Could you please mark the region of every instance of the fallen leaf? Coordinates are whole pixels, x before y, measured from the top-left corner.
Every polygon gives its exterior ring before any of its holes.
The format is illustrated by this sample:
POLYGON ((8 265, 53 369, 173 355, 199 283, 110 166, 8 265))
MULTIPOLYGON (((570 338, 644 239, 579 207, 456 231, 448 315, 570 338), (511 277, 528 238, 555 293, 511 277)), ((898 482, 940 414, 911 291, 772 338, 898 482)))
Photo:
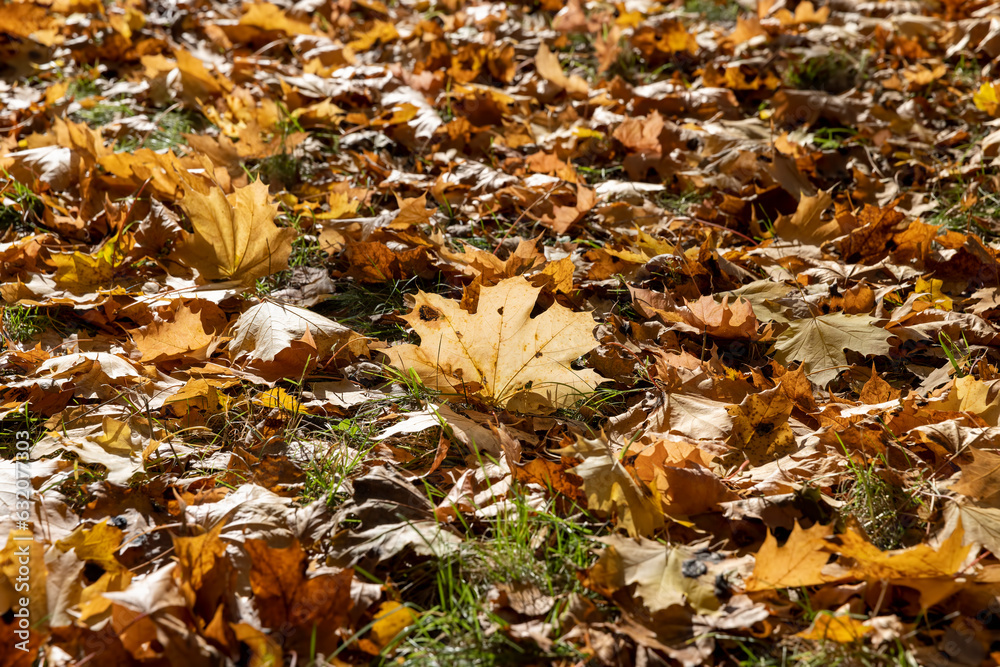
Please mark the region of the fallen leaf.
POLYGON ((780 387, 753 394, 748 394, 741 404, 727 409, 733 420, 733 429, 729 442, 739 451, 745 454, 751 465, 759 466, 796 451, 797 447, 788 419, 792 410, 792 402, 780 387))
POLYGON ((1000 455, 993 452, 975 448, 970 449, 972 461, 961 465, 961 476, 958 482, 951 486, 951 490, 986 504, 995 506, 1000 498, 1000 455))
POLYGON ((406 372, 415 371, 427 385, 439 390, 446 387, 460 392, 463 385, 472 387, 471 392, 498 405, 524 410, 561 407, 573 404, 583 392, 591 391, 603 379, 592 369, 575 370, 569 364, 598 345, 593 335, 593 319, 588 313, 576 313, 556 303, 535 318, 530 316, 540 290, 522 278, 514 277, 481 289, 476 312, 470 313, 460 308, 456 302, 419 291, 413 311, 403 317, 421 338, 420 346, 409 344, 392 347, 388 352, 393 365, 406 372))
POLYGON ((588 508, 616 518, 632 537, 648 536, 663 525, 664 521, 659 501, 650 490, 640 486, 617 460, 606 443, 600 440, 581 440, 569 450, 583 458, 583 462, 568 471, 582 478, 588 508))
POLYGON ((715 594, 713 584, 700 576, 690 576, 685 570, 685 564, 695 558, 692 551, 641 538, 637 540, 616 536, 610 536, 600 540, 608 546, 587 573, 585 580, 588 586, 614 591, 632 584, 636 585, 635 591, 641 598, 646 608, 655 613, 675 605, 689 604, 700 613, 710 613, 719 609, 720 603, 715 594))
POLYGON ((799 633, 795 636, 803 639, 815 641, 830 641, 843 644, 858 642, 874 630, 861 621, 846 613, 837 615, 826 613, 819 613, 808 630, 799 633))
POLYGON ((878 355, 887 354, 891 348, 888 342, 891 334, 875 325, 877 319, 869 316, 834 313, 794 321, 790 323, 788 330, 781 334, 775 342, 775 355, 780 362, 786 365, 794 361, 800 361, 811 381, 822 387, 828 385, 848 363, 843 350, 850 350, 865 355, 878 355))
POLYGON ((245 356, 254 361, 271 362, 295 341, 301 340, 308 332, 315 344, 315 353, 321 358, 347 351, 356 354, 363 353, 367 347, 362 337, 335 321, 303 308, 264 301, 248 309, 236 321, 233 328, 233 336, 227 348, 234 358, 245 356))
POLYGON ((198 357, 197 350, 202 358, 207 358, 211 353, 211 347, 220 343, 219 336, 227 325, 225 314, 219 308, 209 301, 200 300, 189 304, 180 304, 170 321, 157 321, 133 333, 133 339, 137 348, 142 352, 141 362, 158 361, 190 355, 198 357))
POLYGON ((539 74, 546 80, 571 95, 589 93, 589 86, 583 79, 576 75, 567 77, 562 69, 556 54, 552 53, 546 45, 542 42, 535 57, 535 64, 539 74))
POLYGON ((207 196, 192 190, 187 191, 181 205, 194 226, 194 234, 186 235, 175 253, 177 259, 198 270, 205 280, 239 280, 246 283, 286 268, 295 231, 289 228, 279 229, 273 222, 278 210, 271 202, 267 187, 259 180, 226 196, 220 188, 213 188, 207 196))
POLYGON ((810 529, 804 529, 796 522, 787 540, 779 547, 776 539, 770 531, 762 546, 755 556, 755 565, 752 576, 745 582, 746 591, 757 591, 817 585, 837 579, 824 574, 822 570, 831 557, 826 548, 825 538, 833 534, 833 526, 816 523, 810 529))

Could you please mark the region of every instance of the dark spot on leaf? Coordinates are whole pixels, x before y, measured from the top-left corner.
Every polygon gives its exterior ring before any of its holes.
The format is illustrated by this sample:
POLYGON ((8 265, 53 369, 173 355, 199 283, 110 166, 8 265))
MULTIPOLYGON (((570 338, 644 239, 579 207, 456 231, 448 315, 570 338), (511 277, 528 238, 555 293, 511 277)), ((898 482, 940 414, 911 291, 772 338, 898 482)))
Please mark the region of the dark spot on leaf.
POLYGON ((704 562, 696 558, 686 560, 682 564, 682 574, 688 578, 696 578, 706 573, 707 571, 707 567, 704 562))
POLYGON ((762 422, 757 424, 755 431, 758 435, 765 435, 769 434, 773 431, 775 424, 767 422, 762 422))
POLYGON ((91 562, 87 562, 84 567, 83 573, 85 578, 89 583, 93 583, 100 579, 106 571, 104 567, 96 563, 91 562))

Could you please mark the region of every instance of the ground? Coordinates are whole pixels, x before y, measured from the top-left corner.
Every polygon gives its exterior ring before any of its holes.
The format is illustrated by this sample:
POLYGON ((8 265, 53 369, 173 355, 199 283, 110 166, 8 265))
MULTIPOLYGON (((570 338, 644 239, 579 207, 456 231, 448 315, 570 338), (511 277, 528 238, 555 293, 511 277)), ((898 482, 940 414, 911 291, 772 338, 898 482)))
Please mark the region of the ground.
POLYGON ((453 0, 250 2, 127 0, 40 0, 0 4, 0 509, 0 667, 103 665, 992 665, 1000 654, 1000 331, 994 323, 1000 310, 1000 7, 982 0, 589 2, 463 3, 453 0))

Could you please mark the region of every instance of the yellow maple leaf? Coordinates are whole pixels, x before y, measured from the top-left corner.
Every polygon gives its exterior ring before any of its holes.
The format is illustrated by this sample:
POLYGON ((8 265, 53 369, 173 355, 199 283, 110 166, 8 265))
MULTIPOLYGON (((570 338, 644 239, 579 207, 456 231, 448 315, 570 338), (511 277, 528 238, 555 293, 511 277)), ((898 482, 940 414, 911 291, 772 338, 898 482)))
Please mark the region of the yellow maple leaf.
POLYGON ((883 552, 853 528, 835 538, 839 544, 829 543, 824 547, 828 553, 837 553, 843 558, 851 558, 850 576, 867 581, 901 579, 924 579, 950 576, 958 572, 972 545, 963 546, 964 532, 960 524, 937 549, 926 543, 909 548, 883 552))
POLYGON ((122 530, 109 525, 105 521, 90 528, 79 527, 67 537, 56 542, 56 547, 65 553, 73 550, 79 560, 99 565, 105 570, 98 580, 80 590, 80 611, 82 619, 95 621, 110 611, 111 601, 103 597, 104 593, 121 591, 127 588, 132 578, 131 572, 116 559, 115 555, 121 544, 123 537, 122 530))
POLYGON ((569 406, 584 392, 591 391, 604 379, 593 370, 571 368, 570 363, 598 345, 593 335, 594 323, 591 314, 574 312, 557 303, 541 314, 530 317, 540 290, 522 277, 512 277, 482 288, 475 314, 461 309, 458 302, 433 294, 418 292, 413 310, 403 317, 420 337, 420 345, 399 345, 388 351, 393 365, 405 371, 413 369, 428 386, 438 389, 465 389, 495 404, 522 410, 569 406))
POLYGON ((278 7, 273 4, 264 2, 249 5, 246 13, 239 19, 239 25, 254 27, 264 31, 274 31, 283 33, 290 36, 299 35, 310 35, 315 34, 308 23, 290 18, 278 7))
POLYGON ((973 101, 975 105, 979 110, 984 111, 992 116, 1000 116, 1000 81, 996 82, 986 82, 982 84, 977 92, 973 96, 973 101))
POLYGON ((190 190, 180 204, 192 221, 195 233, 186 235, 175 254, 175 258, 197 269, 206 280, 235 279, 248 284, 257 278, 286 269, 295 230, 288 228, 278 228, 273 222, 278 208, 272 204, 267 186, 259 180, 226 196, 217 186, 206 195, 190 190))
POLYGON ((804 529, 796 522, 786 542, 779 548, 776 538, 769 532, 763 544, 755 557, 755 569, 744 585, 747 591, 757 591, 781 588, 814 585, 828 582, 835 578, 824 575, 821 571, 829 559, 829 553, 825 551, 825 538, 833 534, 833 526, 817 524, 808 529, 804 529))
POLYGON ((359 646, 362 650, 373 655, 377 655, 392 644, 393 639, 401 632, 417 621, 417 614, 410 608, 396 601, 388 600, 381 603, 375 617, 368 637, 361 640, 359 646))
POLYGON ((818 641, 831 641, 839 643, 851 643, 861 639, 874 629, 863 624, 865 623, 846 614, 835 615, 828 613, 822 613, 817 615, 811 627, 806 631, 798 633, 796 636, 804 639, 818 641))
POLYGON ((740 405, 729 406, 727 410, 733 418, 733 431, 729 443, 745 454, 752 466, 760 466, 797 450, 794 435, 788 422, 792 407, 791 401, 780 387, 753 394, 748 394, 740 405))
POLYGON ((361 31, 355 34, 357 38, 348 44, 351 49, 357 52, 367 51, 372 48, 375 44, 380 42, 384 44, 397 40, 400 36, 394 24, 390 22, 378 20, 366 31, 361 31))

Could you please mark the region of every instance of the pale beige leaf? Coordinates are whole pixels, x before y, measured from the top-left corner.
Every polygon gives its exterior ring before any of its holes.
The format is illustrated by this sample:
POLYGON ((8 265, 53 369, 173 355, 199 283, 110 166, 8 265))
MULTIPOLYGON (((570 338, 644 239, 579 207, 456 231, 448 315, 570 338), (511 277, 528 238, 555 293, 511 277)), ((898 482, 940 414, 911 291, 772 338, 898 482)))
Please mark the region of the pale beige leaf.
POLYGON ((684 576, 683 564, 694 556, 693 551, 682 547, 673 547, 647 539, 636 540, 612 535, 601 539, 608 547, 588 574, 592 582, 614 589, 636 584, 636 592, 642 599, 645 606, 654 613, 674 605, 682 605, 688 602, 698 613, 710 613, 718 609, 720 604, 714 592, 712 577, 684 576))
POLYGON ((246 355, 252 360, 268 362, 273 360, 277 354, 305 336, 307 331, 315 343, 318 354, 322 357, 343 349, 348 349, 355 353, 362 353, 366 347, 363 337, 335 321, 303 308, 265 301, 245 311, 236 321, 233 332, 233 338, 228 347, 229 352, 234 358, 246 355))
POLYGON ((382 432, 375 440, 381 440, 394 436, 423 431, 435 427, 446 427, 455 439, 469 447, 474 452, 483 452, 495 458, 501 457, 502 452, 499 440, 492 431, 469 418, 453 410, 446 403, 438 404, 428 403, 426 409, 401 415, 404 419, 382 432))
POLYGON ((959 507, 962 524, 965 532, 965 539, 967 543, 976 543, 982 545, 995 555, 1000 554, 1000 509, 969 502, 963 502, 959 507))
POLYGON ((31 451, 32 459, 50 455, 61 449, 71 452, 83 463, 99 464, 107 469, 107 482, 121 486, 126 485, 132 475, 144 469, 141 454, 143 446, 138 434, 134 433, 126 423, 106 415, 100 424, 61 431, 53 431, 40 440, 31 451))
POLYGON ((951 486, 951 490, 989 505, 997 505, 1000 498, 1000 455, 994 452, 977 449, 971 449, 972 461, 961 465, 961 477, 957 483, 951 486))
POLYGON ((887 354, 891 348, 888 342, 891 333, 875 325, 876 318, 863 315, 846 315, 842 313, 833 313, 825 315, 793 321, 787 330, 779 336, 775 345, 775 358, 786 366, 794 361, 800 361, 811 381, 820 386, 825 386, 834 379, 847 363, 844 350, 848 349, 866 355, 876 355, 887 354))

